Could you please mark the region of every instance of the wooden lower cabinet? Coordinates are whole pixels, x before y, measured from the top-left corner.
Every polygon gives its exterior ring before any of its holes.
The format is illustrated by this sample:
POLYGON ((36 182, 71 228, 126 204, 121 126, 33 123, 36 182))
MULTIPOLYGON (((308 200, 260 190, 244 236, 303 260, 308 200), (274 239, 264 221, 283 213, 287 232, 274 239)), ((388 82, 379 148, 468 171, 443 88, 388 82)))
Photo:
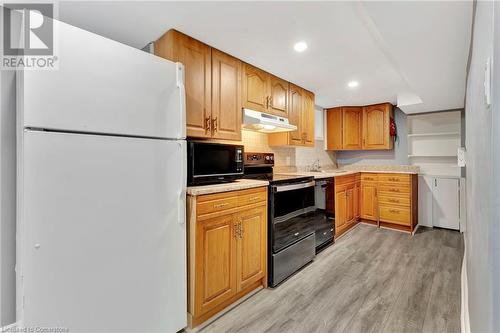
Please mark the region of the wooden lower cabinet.
POLYGON ((188 323, 191 328, 196 327, 246 294, 260 286, 267 287, 267 187, 198 196, 188 196, 188 312, 188 323))
POLYGON ((350 229, 358 222, 359 216, 359 174, 355 174, 335 178, 335 233, 336 237, 340 236, 350 229))
POLYGON ((380 226, 409 232, 413 232, 417 224, 418 218, 418 181, 417 174, 361 173, 350 175, 335 177, 335 221, 336 237, 340 236, 353 227, 360 219, 364 222, 380 226))

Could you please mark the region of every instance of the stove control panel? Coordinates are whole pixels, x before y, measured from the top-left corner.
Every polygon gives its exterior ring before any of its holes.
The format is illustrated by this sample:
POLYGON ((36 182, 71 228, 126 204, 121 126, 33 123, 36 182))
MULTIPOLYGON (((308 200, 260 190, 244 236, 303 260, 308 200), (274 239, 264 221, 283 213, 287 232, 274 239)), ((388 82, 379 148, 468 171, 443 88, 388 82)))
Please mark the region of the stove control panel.
POLYGON ((244 162, 245 166, 259 166, 257 165, 266 166, 273 166, 274 164, 274 154, 272 153, 245 153, 244 156, 244 162))

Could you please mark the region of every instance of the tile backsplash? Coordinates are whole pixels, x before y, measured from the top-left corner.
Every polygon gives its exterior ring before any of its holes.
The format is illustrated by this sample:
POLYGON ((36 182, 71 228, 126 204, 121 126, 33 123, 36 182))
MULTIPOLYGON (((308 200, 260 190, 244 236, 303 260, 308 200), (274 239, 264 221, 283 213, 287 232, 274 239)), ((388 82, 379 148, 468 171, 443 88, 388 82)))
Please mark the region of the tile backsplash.
POLYGON ((335 153, 324 150, 324 141, 315 141, 315 147, 270 147, 268 143, 268 135, 263 133, 246 130, 242 130, 242 143, 244 146, 246 152, 273 152, 275 156, 275 166, 280 167, 294 167, 303 168, 312 165, 315 161, 319 159, 320 165, 325 168, 329 168, 336 167, 335 153))

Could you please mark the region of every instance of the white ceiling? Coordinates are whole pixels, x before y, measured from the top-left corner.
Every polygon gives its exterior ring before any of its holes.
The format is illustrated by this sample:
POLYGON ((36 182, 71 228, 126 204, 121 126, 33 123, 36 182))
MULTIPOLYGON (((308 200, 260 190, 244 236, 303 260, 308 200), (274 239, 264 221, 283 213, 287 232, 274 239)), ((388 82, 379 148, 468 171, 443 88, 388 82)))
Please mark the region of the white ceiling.
POLYGON ((315 92, 317 104, 326 107, 342 105, 361 105, 388 101, 399 105, 406 113, 414 113, 462 108, 464 103, 466 68, 471 29, 472 1, 441 2, 411 1, 377 2, 193 2, 109 2, 59 2, 59 18, 66 22, 130 45, 141 48, 159 37, 168 29, 175 28, 228 53, 315 92), (293 50, 293 43, 304 40, 310 47, 300 55, 293 50), (351 80, 358 80, 360 84, 357 89, 348 89, 346 83, 351 80))

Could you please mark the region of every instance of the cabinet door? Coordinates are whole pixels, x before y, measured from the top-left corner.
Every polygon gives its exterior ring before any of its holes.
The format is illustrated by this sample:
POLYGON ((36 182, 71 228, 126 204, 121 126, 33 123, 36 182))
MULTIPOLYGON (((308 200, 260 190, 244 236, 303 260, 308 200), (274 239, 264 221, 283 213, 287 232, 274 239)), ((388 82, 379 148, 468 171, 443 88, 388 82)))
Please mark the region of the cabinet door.
POLYGON ((433 226, 438 227, 459 230, 459 179, 443 178, 433 178, 433 183, 432 222, 433 226))
POLYGON ((390 144, 389 122, 390 122, 390 104, 380 104, 365 107, 363 110, 363 140, 362 145, 363 149, 389 149, 393 147, 390 144))
POLYGON ((335 225, 337 230, 343 227, 347 221, 347 194, 345 189, 341 190, 337 190, 335 193, 335 225))
POLYGON ((239 213, 238 218, 240 225, 239 233, 240 237, 237 244, 237 290, 239 291, 246 288, 253 283, 265 277, 266 273, 267 259, 267 207, 265 204, 259 207, 246 210, 239 213))
POLYGON ((359 219, 360 215, 360 185, 361 184, 357 183, 354 185, 353 196, 354 215, 354 219, 357 220, 359 219))
POLYGON ((314 146, 315 137, 315 133, 314 129, 315 125, 315 121, 314 94, 308 91, 304 91, 303 100, 304 98, 304 105, 302 123, 302 127, 304 134, 304 144, 307 146, 314 146))
POLYGON ((327 147, 328 150, 343 150, 343 115, 342 108, 333 108, 327 110, 326 117, 327 124, 326 129, 326 133, 327 147))
POLYGON ((351 222, 354 218, 354 186, 349 186, 346 190, 346 198, 347 202, 346 209, 346 220, 347 222, 351 222))
POLYGON ((244 64, 243 87, 243 92, 242 96, 243 100, 243 107, 257 111, 264 112, 268 112, 268 102, 269 92, 268 94, 269 86, 269 74, 248 64, 244 64))
POLYGON ((241 124, 242 120, 241 97, 241 61, 218 50, 212 48, 212 124, 211 128, 213 137, 218 139, 237 140, 241 140, 241 124))
POLYGON ((297 145, 303 145, 304 140, 302 124, 303 100, 303 91, 300 87, 290 84, 289 97, 289 119, 290 123, 297 126, 297 130, 289 133, 290 144, 297 145))
POLYGON ((288 82, 270 74, 270 86, 269 90, 270 94, 268 113, 283 117, 287 117, 288 113, 288 92, 289 86, 288 82))
POLYGON ((236 292, 237 287, 236 278, 236 218, 234 214, 229 214, 221 217, 217 217, 196 223, 196 247, 195 251, 196 259, 195 308, 197 314, 202 314, 212 309, 218 305, 232 297, 236 292))
POLYGON ((343 149, 358 150, 362 148, 361 128, 362 128, 362 107, 342 107, 343 113, 343 149))
POLYGON ((155 44, 155 53, 159 56, 175 61, 181 62, 185 68, 186 113, 186 133, 188 137, 208 138, 211 137, 210 125, 211 109, 211 48, 207 45, 174 30, 170 30, 159 40, 155 44))
POLYGON ((361 218, 369 220, 377 220, 377 204, 376 195, 377 187, 376 183, 367 183, 363 182, 361 186, 361 210, 360 214, 361 218))

